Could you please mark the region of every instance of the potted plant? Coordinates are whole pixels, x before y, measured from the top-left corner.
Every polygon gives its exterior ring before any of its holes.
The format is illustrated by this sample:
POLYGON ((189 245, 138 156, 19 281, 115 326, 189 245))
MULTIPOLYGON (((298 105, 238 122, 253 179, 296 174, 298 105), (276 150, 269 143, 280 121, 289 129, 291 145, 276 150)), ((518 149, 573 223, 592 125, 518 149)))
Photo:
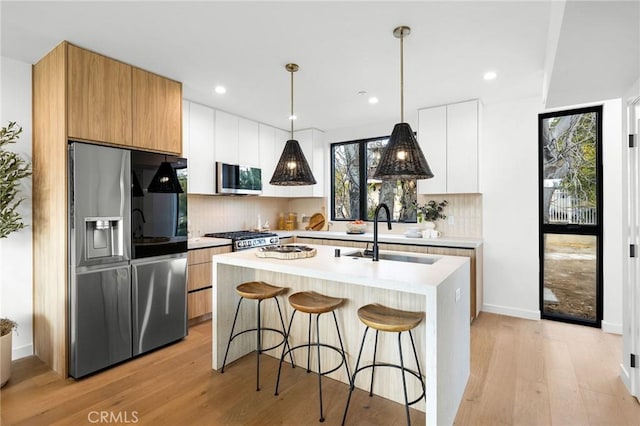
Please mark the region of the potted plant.
POLYGON ((446 216, 443 212, 448 203, 446 199, 438 203, 434 200, 429 200, 425 205, 416 204, 417 214, 417 220, 419 224, 424 224, 427 229, 435 229, 435 221, 446 218, 446 216))
POLYGON ((11 373, 12 345, 12 331, 17 328, 17 323, 7 318, 0 318, 0 376, 1 380, 0 387, 5 385, 5 383, 9 380, 11 373))
MULTIPOLYGON (((17 208, 24 199, 18 197, 19 181, 31 174, 30 165, 19 154, 6 149, 8 144, 16 143, 22 131, 22 127, 13 122, 9 122, 8 126, 0 128, 0 238, 5 238, 13 232, 23 229, 25 225, 17 208)), ((12 347, 12 332, 17 326, 15 321, 3 317, 0 321, 0 365, 1 387, 9 380, 11 373, 12 347)))
POLYGON ((24 198, 18 198, 18 186, 21 180, 31 174, 29 163, 22 158, 18 153, 6 150, 6 146, 12 143, 16 143, 22 131, 22 127, 17 125, 16 122, 9 122, 8 127, 3 127, 0 131, 0 238, 5 238, 11 233, 24 228, 22 218, 17 209, 24 198))

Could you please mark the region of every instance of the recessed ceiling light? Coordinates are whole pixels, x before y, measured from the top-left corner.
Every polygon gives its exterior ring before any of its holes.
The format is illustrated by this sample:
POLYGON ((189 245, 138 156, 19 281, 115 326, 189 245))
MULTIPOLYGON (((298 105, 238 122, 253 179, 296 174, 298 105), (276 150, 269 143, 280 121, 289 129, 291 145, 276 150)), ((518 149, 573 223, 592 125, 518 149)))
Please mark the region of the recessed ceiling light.
POLYGON ((216 86, 214 90, 216 94, 225 94, 226 92, 226 88, 223 86, 216 86))
POLYGON ((490 72, 486 72, 483 77, 484 79, 489 81, 490 80, 494 80, 497 76, 496 72, 492 71, 488 71, 490 72))
POLYGON ((372 97, 369 98, 368 102, 371 104, 377 104, 379 101, 377 97, 372 96, 372 97))
POLYGON ((297 118, 297 116, 295 115, 291 115, 290 117, 289 115, 289 120, 296 120, 297 118))

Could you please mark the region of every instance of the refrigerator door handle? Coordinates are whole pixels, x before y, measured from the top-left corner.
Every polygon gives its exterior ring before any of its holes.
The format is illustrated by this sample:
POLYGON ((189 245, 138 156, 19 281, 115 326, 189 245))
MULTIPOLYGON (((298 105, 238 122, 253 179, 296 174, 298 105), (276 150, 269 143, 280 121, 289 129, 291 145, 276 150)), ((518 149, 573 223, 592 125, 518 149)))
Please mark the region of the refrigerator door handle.
MULTIPOLYGON (((132 309, 132 330, 139 330, 139 324, 136 306, 138 305, 138 271, 136 266, 132 264, 131 269, 131 276, 132 284, 131 288, 132 294, 132 301, 131 305, 132 309)), ((137 343, 138 337, 134 331, 133 336, 133 342, 134 354, 137 343)))

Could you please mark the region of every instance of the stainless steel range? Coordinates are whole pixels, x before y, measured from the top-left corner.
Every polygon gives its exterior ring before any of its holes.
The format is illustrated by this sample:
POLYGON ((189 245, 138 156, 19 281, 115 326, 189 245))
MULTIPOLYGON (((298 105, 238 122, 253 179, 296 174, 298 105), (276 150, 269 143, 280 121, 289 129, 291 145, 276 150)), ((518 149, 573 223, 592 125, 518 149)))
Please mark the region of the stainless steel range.
POLYGON ((238 251, 252 248, 279 244, 279 238, 277 234, 268 232, 238 231, 229 232, 209 233, 203 236, 208 237, 230 239, 232 240, 233 251, 238 251))

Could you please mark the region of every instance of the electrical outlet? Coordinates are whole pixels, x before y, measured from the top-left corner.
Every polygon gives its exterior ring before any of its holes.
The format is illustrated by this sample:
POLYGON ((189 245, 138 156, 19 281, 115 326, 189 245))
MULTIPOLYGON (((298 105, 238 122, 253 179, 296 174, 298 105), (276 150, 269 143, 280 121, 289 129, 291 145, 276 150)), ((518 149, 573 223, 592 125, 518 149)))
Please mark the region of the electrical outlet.
POLYGON ((448 215, 447 218, 447 223, 450 225, 454 225, 455 223, 455 217, 452 215, 448 215))
POLYGON ((455 292, 455 301, 456 303, 460 300, 461 296, 461 289, 459 288, 457 288, 455 292))

